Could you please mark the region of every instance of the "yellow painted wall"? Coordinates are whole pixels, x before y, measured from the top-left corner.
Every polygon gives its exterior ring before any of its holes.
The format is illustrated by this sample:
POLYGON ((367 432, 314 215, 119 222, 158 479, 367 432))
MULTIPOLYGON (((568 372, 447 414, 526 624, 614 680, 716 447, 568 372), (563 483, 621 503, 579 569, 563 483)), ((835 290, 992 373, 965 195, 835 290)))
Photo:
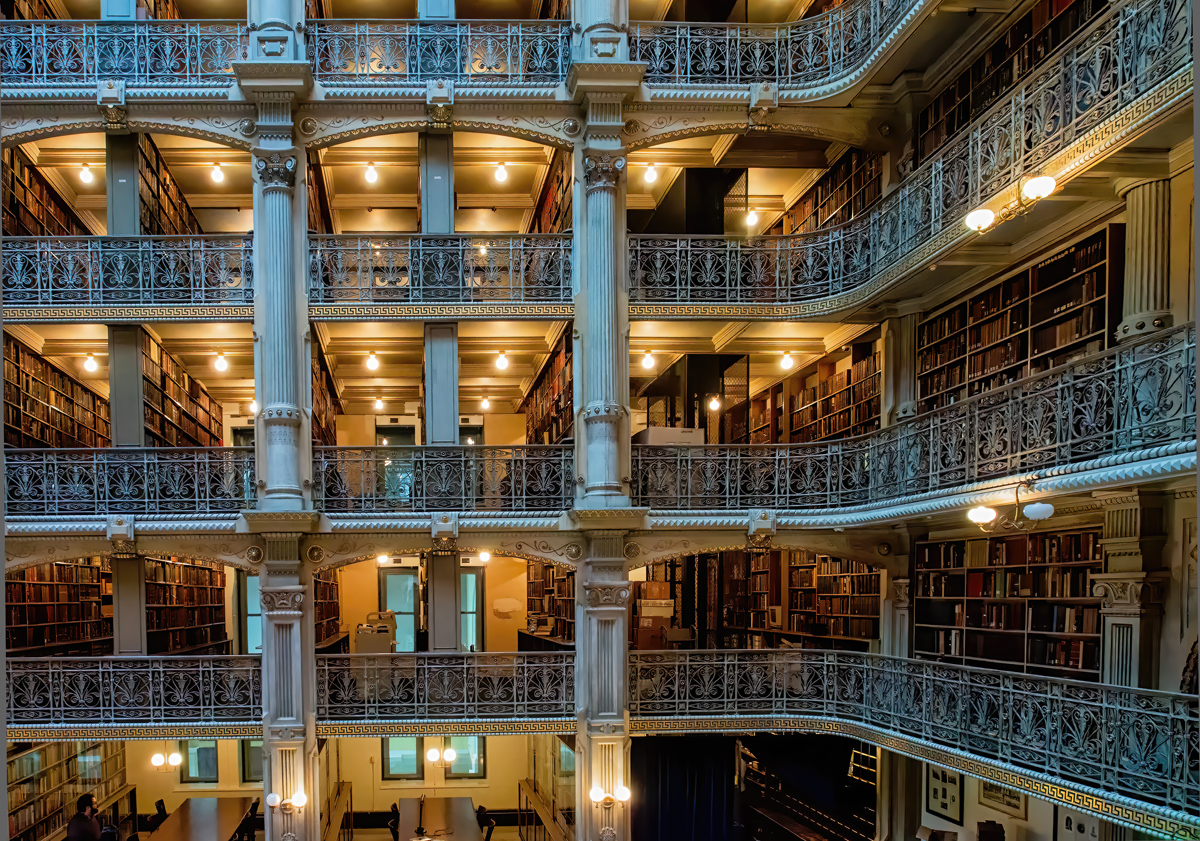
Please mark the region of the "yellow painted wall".
POLYGON ((138 811, 143 814, 154 813, 156 800, 163 799, 168 812, 174 811, 189 797, 247 796, 261 798, 263 791, 262 783, 241 783, 238 740, 218 740, 217 745, 219 783, 180 784, 178 770, 160 771, 151 765, 151 757, 156 753, 169 753, 178 749, 176 740, 125 741, 127 781, 136 787, 138 811))
POLYGON ((484 425, 484 443, 490 446, 513 446, 526 444, 525 434, 526 430, 524 414, 488 414, 483 415, 484 425))

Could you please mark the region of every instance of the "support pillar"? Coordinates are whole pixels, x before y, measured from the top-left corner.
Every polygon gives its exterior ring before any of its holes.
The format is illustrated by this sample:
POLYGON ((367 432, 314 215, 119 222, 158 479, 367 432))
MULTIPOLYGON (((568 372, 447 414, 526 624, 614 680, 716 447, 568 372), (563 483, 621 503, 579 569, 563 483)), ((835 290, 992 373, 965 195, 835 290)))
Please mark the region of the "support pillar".
POLYGON ((425 328, 423 394, 424 398, 424 416, 425 444, 429 446, 458 446, 460 442, 459 431, 459 376, 458 323, 426 323, 425 328))
POLYGON ((624 790, 631 789, 627 697, 628 612, 631 589, 623 551, 625 531, 601 530, 589 532, 589 553, 578 572, 576 650, 586 655, 577 660, 577 712, 580 722, 576 745, 578 782, 576 789, 579 841, 627 841, 630 837, 629 804, 618 799, 624 790))
POLYGON ((148 651, 146 623, 147 610, 145 576, 145 562, 137 555, 114 552, 110 560, 112 576, 113 600, 113 654, 119 656, 147 655, 148 651))
MULTIPOLYGON (((453 134, 425 132, 418 135, 418 149, 420 181, 421 233, 444 234, 454 233, 455 192, 454 181, 454 157, 453 134)), ((435 3, 448 3, 453 10, 453 0, 428 0, 435 3)))
POLYGON ((1123 341, 1172 326, 1173 322, 1170 307, 1170 182, 1165 179, 1137 184, 1125 192, 1126 212, 1123 318, 1117 329, 1118 340, 1123 341))
MULTIPOLYGON (((107 134, 105 138, 106 151, 105 174, 107 203, 106 232, 108 236, 136 236, 140 234, 140 207, 139 172, 140 166, 139 133, 124 134, 107 134)), ((127 2, 132 6, 135 0, 117 0, 117 2, 127 2)))
POLYGON ((883 336, 882 407, 882 425, 889 426, 916 416, 917 406, 916 373, 917 347, 917 326, 918 314, 914 313, 885 320, 883 336))
POLYGON ((109 325, 108 332, 110 428, 111 442, 114 447, 145 447, 144 380, 142 374, 142 336, 143 328, 137 325, 109 325))
POLYGON ((436 549, 429 553, 428 581, 429 617, 428 647, 430 652, 455 653, 461 651, 460 590, 461 589, 458 550, 448 551, 436 549))
POLYGON ((884 572, 885 580, 884 593, 888 594, 883 603, 883 609, 881 635, 881 654, 898 657, 911 657, 911 627, 909 585, 911 581, 907 578, 892 578, 889 573, 884 572))
POLYGON ((881 748, 879 752, 877 782, 877 822, 876 841, 909 841, 917 837, 916 833, 921 824, 922 808, 922 762, 881 748))

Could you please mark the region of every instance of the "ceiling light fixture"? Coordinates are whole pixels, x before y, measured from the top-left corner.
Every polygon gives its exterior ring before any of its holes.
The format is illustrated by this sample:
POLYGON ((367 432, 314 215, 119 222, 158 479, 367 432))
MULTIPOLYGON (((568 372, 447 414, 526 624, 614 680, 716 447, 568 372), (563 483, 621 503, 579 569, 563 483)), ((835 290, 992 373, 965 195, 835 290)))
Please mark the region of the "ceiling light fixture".
POLYGON ((229 366, 227 361, 223 352, 218 352, 214 364, 217 371, 225 372, 229 366))
POLYGON ((506 355, 506 351, 500 351, 496 363, 497 368, 503 370, 508 368, 509 362, 506 355))
POLYGON ((992 210, 985 208, 979 208, 967 214, 964 221, 967 227, 971 230, 978 232, 982 232, 991 226, 995 219, 995 214, 992 210))
POLYGON ((655 365, 655 359, 651 351, 647 350, 645 352, 641 363, 643 368, 648 369, 652 369, 655 365))
POLYGON ((781 360, 781 367, 786 370, 788 370, 792 368, 794 364, 794 360, 789 352, 785 352, 781 360))
POLYGON ((384 407, 384 402, 380 397, 375 400, 374 406, 377 411, 382 411, 384 407))
POLYGON ((372 161, 367 166, 365 173, 365 180, 369 183, 376 183, 378 179, 378 173, 372 161))
POLYGON ((747 213, 746 218, 746 224, 752 226, 757 224, 759 220, 759 216, 756 210, 751 209, 747 213))
POLYGON ((83 163, 79 175, 80 180, 85 183, 91 183, 94 179, 93 173, 91 172, 89 164, 83 163))
POLYGON ((508 176, 505 163, 499 163, 496 167, 494 175, 495 175, 495 180, 499 182, 505 182, 508 176))
POLYGON ((258 405, 256 400, 252 399, 249 405, 249 411, 252 415, 256 415, 258 411, 258 405))
POLYGON ((490 552, 486 551, 481 551, 478 557, 481 562, 486 563, 490 560, 491 556, 490 552))
POLYGON ((716 411, 720 409, 721 405, 720 399, 716 396, 713 396, 710 400, 708 404, 709 410, 716 411))
POLYGON ((386 554, 381 554, 377 556, 377 561, 378 565, 383 566, 389 564, 389 556, 386 554))
POLYGON ((481 407, 486 410, 490 408, 490 401, 488 397, 484 396, 481 402, 481 407))
POLYGON ((213 181, 219 183, 224 180, 224 174, 220 163, 215 163, 211 173, 211 177, 213 181))
POLYGON ((98 370, 98 363, 93 353, 88 353, 83 365, 84 369, 89 372, 94 372, 98 370))
POLYGON ((379 368, 380 364, 379 360, 374 352, 370 352, 365 362, 366 366, 369 370, 376 370, 379 368))
POLYGON ((1051 176, 1042 175, 1029 178, 1023 184, 1021 190, 1022 196, 1026 199, 1032 201, 1040 200, 1052 194, 1057 185, 1056 179, 1051 176))
POLYGON ((644 175, 644 182, 650 184, 657 181, 658 175, 656 168, 656 164, 652 164, 648 166, 644 175))

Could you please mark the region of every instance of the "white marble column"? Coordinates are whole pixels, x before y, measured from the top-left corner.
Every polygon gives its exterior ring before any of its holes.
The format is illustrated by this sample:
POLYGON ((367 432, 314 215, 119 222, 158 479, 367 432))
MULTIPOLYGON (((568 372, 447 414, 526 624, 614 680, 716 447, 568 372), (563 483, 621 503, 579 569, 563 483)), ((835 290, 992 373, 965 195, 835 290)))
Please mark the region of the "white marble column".
POLYGON ((919 315, 914 313, 887 319, 884 323, 882 381, 882 422, 886 427, 916 416, 917 406, 917 354, 916 327, 919 315))
POLYGON ((1170 327, 1173 321, 1170 309, 1170 182, 1165 179, 1141 183, 1129 189, 1124 196, 1126 204, 1125 257, 1122 320, 1117 329, 1117 339, 1122 341, 1170 327))

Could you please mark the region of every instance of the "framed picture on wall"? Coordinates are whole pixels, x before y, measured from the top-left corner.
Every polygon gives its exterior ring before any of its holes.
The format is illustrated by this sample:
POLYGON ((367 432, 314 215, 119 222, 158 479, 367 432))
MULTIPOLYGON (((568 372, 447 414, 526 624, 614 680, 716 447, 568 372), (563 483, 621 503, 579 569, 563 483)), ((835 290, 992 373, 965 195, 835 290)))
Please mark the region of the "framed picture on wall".
POLYGON ((1054 826, 1053 841, 1100 841, 1100 818, 1062 806, 1056 804, 1054 810, 1054 826))
POLYGON ((1027 819, 1027 797, 1024 793, 987 780, 979 780, 978 799, 979 804, 1003 813, 1023 820, 1027 819))
POLYGON ((961 774, 934 765, 926 764, 926 812, 949 821, 959 826, 963 826, 963 779, 961 774))

